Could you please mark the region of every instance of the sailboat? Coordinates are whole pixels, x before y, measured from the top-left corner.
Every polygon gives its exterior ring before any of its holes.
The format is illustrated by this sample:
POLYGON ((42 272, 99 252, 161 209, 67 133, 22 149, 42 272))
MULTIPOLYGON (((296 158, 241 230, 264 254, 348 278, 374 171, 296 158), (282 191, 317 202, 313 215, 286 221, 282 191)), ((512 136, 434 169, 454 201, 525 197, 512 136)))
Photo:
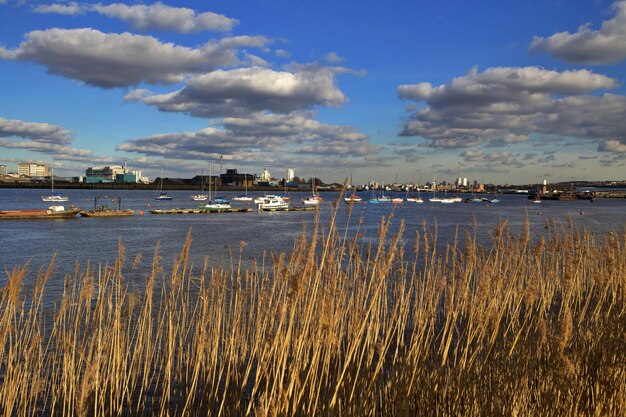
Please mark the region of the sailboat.
POLYGON ((195 194, 191 196, 191 199, 195 201, 205 201, 208 199, 208 195, 204 193, 204 177, 203 170, 202 168, 201 181, 201 191, 199 194, 195 194))
POLYGON ((415 203, 420 204, 424 202, 420 194, 420 190, 419 186, 417 187, 418 195, 416 196, 407 196, 406 199, 407 202, 411 202, 415 203))
POLYGON ((211 189, 211 183, 212 169, 211 171, 212 166, 210 164, 209 169, 209 176, 208 197, 209 201, 201 208, 211 211, 219 211, 226 210, 231 208, 230 203, 227 199, 219 198, 218 197, 212 198, 211 189))
POLYGON ((301 200, 304 205, 308 205, 311 206, 315 205, 319 205, 320 202, 323 201, 323 198, 319 196, 316 192, 315 187, 315 179, 313 176, 311 179, 313 195, 302 199, 301 200))
POLYGON ((430 202, 440 202, 444 199, 435 196, 436 188, 436 181, 434 177, 432 185, 432 195, 429 199, 430 202))
POLYGON ((66 202, 70 199, 69 198, 66 194, 65 196, 59 195, 55 195, 54 192, 54 174, 52 169, 51 171, 51 194, 48 196, 42 196, 42 201, 47 202, 66 202))
POLYGON ((172 199, 172 197, 167 195, 167 193, 163 191, 163 168, 161 173, 159 186, 157 192, 155 193, 154 200, 161 201, 173 200, 172 199))
POLYGON ((247 174, 244 174, 244 179, 245 195, 240 195, 233 198, 232 200, 237 201, 245 202, 249 202, 253 200, 253 198, 249 196, 248 197, 247 180, 247 174))
POLYGON ((350 175, 350 185, 351 195, 347 196, 344 197, 344 202, 347 204, 352 204, 359 203, 363 200, 362 199, 359 195, 355 194, 355 189, 353 186, 352 175, 350 175))

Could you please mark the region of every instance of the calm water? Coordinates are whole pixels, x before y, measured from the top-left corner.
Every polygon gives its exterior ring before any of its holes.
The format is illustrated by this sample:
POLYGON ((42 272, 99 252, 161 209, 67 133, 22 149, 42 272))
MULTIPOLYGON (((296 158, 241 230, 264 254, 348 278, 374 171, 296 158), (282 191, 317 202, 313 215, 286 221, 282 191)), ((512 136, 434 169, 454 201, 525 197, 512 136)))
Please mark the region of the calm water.
MULTIPOLYGON (((199 268, 206 260, 210 263, 228 260, 230 250, 238 255, 240 241, 247 242, 243 254, 244 261, 255 257, 260 261, 265 250, 288 251, 305 224, 313 225, 314 212, 238 213, 171 215, 153 215, 148 211, 153 208, 195 207, 197 203, 188 199, 192 191, 171 191, 172 201, 158 202, 152 199, 153 191, 110 191, 111 195, 121 195, 123 207, 145 212, 130 218, 79 218, 68 220, 0 220, 0 264, 3 270, 0 285, 7 279, 3 271, 31 260, 31 270, 36 270, 47 264, 56 252, 58 261, 57 274, 62 278, 64 274, 73 270, 76 260, 83 266, 88 259, 94 265, 112 264, 116 256, 119 241, 125 246, 128 265, 138 253, 142 255, 142 264, 148 267, 158 241, 164 266, 169 267, 180 251, 187 232, 191 229, 193 240, 191 254, 194 265, 199 268)), ((397 230, 400 221, 404 221, 406 242, 411 244, 416 230, 421 230, 424 222, 430 226, 437 224, 440 243, 452 241, 458 224, 460 229, 471 228, 472 220, 476 220, 478 237, 486 242, 494 224, 505 219, 513 231, 518 231, 527 215, 534 234, 542 234, 547 217, 565 225, 569 215, 576 226, 585 226, 598 233, 621 228, 626 222, 626 200, 613 199, 569 202, 550 201, 534 204, 524 196, 500 195, 501 204, 473 203, 446 204, 434 203, 393 205, 389 203, 355 205, 347 234, 362 233, 364 241, 375 240, 381 217, 394 213, 393 229, 397 230), (359 216, 364 220, 358 225, 359 216)), ((49 204, 42 202, 40 197, 47 190, 0 189, 0 209, 46 208, 49 204)), ((95 195, 104 195, 103 190, 69 190, 70 204, 92 210, 95 195)), ((321 223, 327 226, 331 211, 331 202, 337 198, 338 193, 323 193, 324 201, 320 211, 321 223)), ((338 222, 343 228, 346 224, 346 206, 342 201, 339 206, 338 222)), ((296 203, 307 194, 293 193, 292 198, 296 203)), ((222 193, 231 197, 236 194, 222 193)))

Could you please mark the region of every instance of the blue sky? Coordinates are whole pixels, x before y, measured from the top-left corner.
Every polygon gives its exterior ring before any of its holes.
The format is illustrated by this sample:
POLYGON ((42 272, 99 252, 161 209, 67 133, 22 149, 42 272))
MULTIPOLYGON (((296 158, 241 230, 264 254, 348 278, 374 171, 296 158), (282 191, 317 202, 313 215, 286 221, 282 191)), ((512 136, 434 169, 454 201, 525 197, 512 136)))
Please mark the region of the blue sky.
POLYGON ((45 2, 22 0, 0 0, 0 162, 14 171, 21 161, 43 162, 53 166, 58 175, 81 175, 88 166, 124 163, 154 178, 164 169, 170 176, 193 176, 221 157, 224 167, 257 173, 266 167, 277 178, 290 166, 301 177, 317 176, 326 181, 341 181, 352 174, 355 182, 454 180, 458 176, 498 183, 537 183, 543 181, 625 179, 626 168, 626 1, 457 1, 235 0, 147 2, 45 2))

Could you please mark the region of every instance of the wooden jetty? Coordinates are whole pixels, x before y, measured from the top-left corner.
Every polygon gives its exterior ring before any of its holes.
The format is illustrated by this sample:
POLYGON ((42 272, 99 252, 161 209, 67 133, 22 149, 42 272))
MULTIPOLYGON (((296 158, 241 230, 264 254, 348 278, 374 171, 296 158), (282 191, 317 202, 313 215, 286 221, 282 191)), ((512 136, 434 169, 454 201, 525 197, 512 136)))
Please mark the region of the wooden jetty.
POLYGON ((151 213, 156 214, 198 214, 221 213, 236 213, 253 212, 252 208, 231 208, 215 209, 197 208, 193 209, 183 208, 175 208, 173 209, 160 209, 150 210, 151 213))

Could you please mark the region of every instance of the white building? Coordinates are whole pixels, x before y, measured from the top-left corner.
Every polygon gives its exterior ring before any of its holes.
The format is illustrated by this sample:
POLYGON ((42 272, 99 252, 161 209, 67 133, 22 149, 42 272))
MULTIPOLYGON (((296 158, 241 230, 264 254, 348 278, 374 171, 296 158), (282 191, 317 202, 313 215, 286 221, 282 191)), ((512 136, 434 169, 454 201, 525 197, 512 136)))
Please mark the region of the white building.
POLYGON ((290 168, 288 168, 286 174, 286 179, 288 182, 291 181, 295 178, 295 174, 294 169, 290 168))
POLYGON ((0 165, 0 175, 5 175, 7 174, 7 170, 6 165, 0 165))
POLYGON ((32 163, 18 163, 18 175, 46 177, 45 176, 50 176, 50 172, 48 166, 40 164, 32 163))
POLYGON ((264 169, 261 175, 261 181, 270 181, 272 177, 271 176, 270 172, 266 169, 264 169))

